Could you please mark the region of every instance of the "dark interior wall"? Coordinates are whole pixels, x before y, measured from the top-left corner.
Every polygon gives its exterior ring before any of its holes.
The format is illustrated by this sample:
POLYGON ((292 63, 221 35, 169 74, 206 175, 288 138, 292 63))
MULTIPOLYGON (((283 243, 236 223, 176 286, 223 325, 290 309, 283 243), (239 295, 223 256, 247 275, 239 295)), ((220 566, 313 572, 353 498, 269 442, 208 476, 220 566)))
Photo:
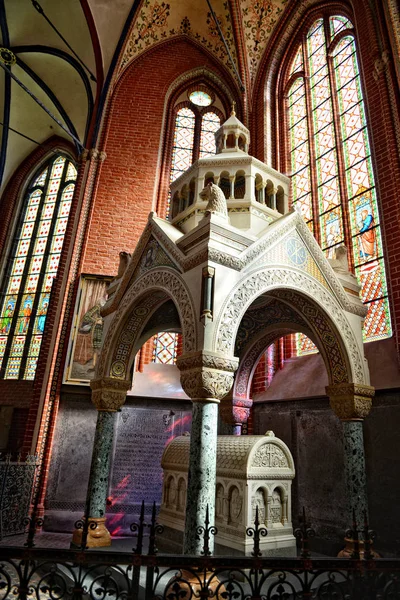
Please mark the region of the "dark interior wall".
MULTIPOLYGON (((293 487, 293 518, 295 527, 303 506, 317 535, 312 544, 313 549, 329 554, 337 552, 343 545, 344 530, 352 525, 345 522, 345 497, 343 444, 341 423, 330 408, 327 397, 313 399, 263 402, 254 405, 254 433, 260 435, 271 429, 288 445, 293 455, 296 468, 296 476, 293 487)), ((377 533, 376 548, 385 555, 394 555, 400 548, 400 517, 398 509, 398 500, 400 493, 399 469, 400 465, 400 438, 398 433, 400 428, 400 391, 377 392, 371 412, 364 422, 364 439, 367 471, 370 525, 377 533)))
MULTIPOLYGON (((162 477, 161 458, 165 445, 176 436, 190 430, 191 422, 191 401, 179 400, 129 397, 115 419, 114 438, 109 485, 109 499, 107 511, 107 525, 113 535, 128 533, 130 524, 136 520, 143 499, 149 512, 154 500, 159 506, 162 492, 162 477)), ((63 393, 56 427, 45 507, 45 529, 51 531, 72 532, 76 521, 81 518, 84 511, 96 422, 97 412, 91 401, 89 390, 83 389, 80 394, 76 391, 63 393)))

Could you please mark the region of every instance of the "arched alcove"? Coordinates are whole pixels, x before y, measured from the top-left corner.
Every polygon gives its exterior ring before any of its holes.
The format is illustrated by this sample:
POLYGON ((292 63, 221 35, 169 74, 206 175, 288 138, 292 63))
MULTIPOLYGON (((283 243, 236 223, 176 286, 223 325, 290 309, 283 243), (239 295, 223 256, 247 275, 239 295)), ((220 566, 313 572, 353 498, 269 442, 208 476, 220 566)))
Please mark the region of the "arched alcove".
POLYGON ((162 269, 150 271, 134 282, 126 292, 120 306, 110 315, 97 373, 98 377, 110 376, 120 379, 127 379, 131 371, 135 355, 144 342, 157 332, 172 328, 181 329, 184 349, 187 353, 194 348, 197 335, 195 324, 195 311, 192 298, 185 284, 176 272, 171 269, 162 269), (157 312, 167 301, 172 301, 175 310, 172 315, 173 325, 168 320, 168 313, 164 310, 157 312), (179 323, 175 322, 179 316, 179 323))

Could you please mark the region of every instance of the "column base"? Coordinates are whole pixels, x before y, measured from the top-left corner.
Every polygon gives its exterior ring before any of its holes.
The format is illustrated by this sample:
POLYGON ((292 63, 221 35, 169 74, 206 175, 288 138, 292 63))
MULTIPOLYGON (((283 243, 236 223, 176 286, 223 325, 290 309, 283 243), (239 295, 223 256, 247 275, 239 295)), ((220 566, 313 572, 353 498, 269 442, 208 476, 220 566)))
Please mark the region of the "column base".
MULTIPOLYGON (((86 545, 88 548, 107 547, 111 546, 111 535, 105 525, 106 518, 95 518, 89 517, 89 525, 86 545), (92 529, 90 527, 90 523, 96 523, 96 528, 92 529)), ((82 537, 83 529, 75 529, 72 538, 71 546, 74 547, 80 548, 82 543, 82 537)))
MULTIPOLYGON (((165 589, 165 597, 168 597, 167 591, 174 592, 177 598, 176 591, 173 586, 177 584, 180 586, 179 594, 179 598, 183 600, 189 600, 192 598, 198 598, 201 591, 201 585, 198 580, 203 580, 204 573, 197 575, 189 571, 182 569, 180 576, 174 576, 168 583, 165 589)), ((225 586, 221 584, 218 578, 214 575, 212 571, 206 571, 205 577, 208 581, 212 576, 212 580, 208 590, 208 597, 215 597, 218 590, 218 598, 223 597, 222 594, 226 592, 225 586)))
MULTIPOLYGON (((340 558, 344 558, 348 559, 352 557, 354 550, 355 543, 353 539, 345 537, 344 539, 345 543, 345 547, 336 555, 340 558)), ((363 540, 358 542, 359 549, 360 559, 364 559, 364 544, 363 540)), ((370 552, 373 558, 373 559, 380 558, 380 555, 370 546, 370 552)), ((372 544, 372 539, 369 543, 372 544)))

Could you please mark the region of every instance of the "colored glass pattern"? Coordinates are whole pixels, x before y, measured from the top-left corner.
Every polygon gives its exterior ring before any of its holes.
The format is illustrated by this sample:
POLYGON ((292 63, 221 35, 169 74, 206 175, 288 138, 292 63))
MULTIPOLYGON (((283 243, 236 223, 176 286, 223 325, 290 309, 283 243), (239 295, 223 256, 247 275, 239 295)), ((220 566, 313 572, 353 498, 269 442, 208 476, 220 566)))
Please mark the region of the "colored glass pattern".
POLYGON ((173 181, 178 178, 181 174, 191 166, 193 158, 194 135, 195 127, 195 116, 192 110, 185 108, 181 108, 178 112, 176 117, 172 158, 172 164, 170 178, 173 181))
POLYGON ((292 75, 297 72, 303 69, 303 59, 302 46, 300 45, 294 57, 290 71, 290 75, 292 75))
POLYGON ((198 106, 205 107, 211 105, 212 101, 212 99, 210 95, 205 92, 201 90, 197 90, 190 93, 189 98, 192 103, 198 106))
POLYGON ((178 333, 161 332, 154 339, 153 355, 152 362, 160 364, 175 364, 177 356, 178 333))
POLYGON ((291 158, 292 184, 297 208, 307 221, 312 221, 311 192, 311 177, 309 147, 309 139, 305 93, 305 87, 302 79, 296 79, 293 83, 289 91, 288 99, 289 109, 289 121, 290 127, 289 132, 291 143, 291 158))
POLYGON ((220 119, 214 112, 208 112, 203 115, 201 123, 200 144, 200 158, 217 153, 216 152, 215 133, 220 127, 220 119))
MULTIPOLYGON (((387 297, 386 280, 374 178, 362 90, 352 23, 345 16, 330 16, 327 29, 323 18, 317 19, 307 33, 293 60, 288 76, 299 75, 289 89, 287 101, 293 202, 319 240, 326 256, 333 259, 337 244, 345 243, 352 250, 355 273, 362 288, 360 296, 369 309, 364 325, 364 340, 370 341, 391 335, 390 315, 387 297), (339 179, 340 163, 344 166, 345 186, 341 186, 339 179), (310 143, 315 157, 315 165, 306 161, 310 153, 310 143), (302 55, 307 56, 307 62, 303 66, 302 55), (328 58, 328 46, 334 48, 328 58), (342 34, 336 43, 335 36, 342 34), (331 60, 332 70, 328 67, 331 60), (350 232, 346 228, 350 223, 350 232)), ((299 333, 297 346, 299 354, 308 353, 307 338, 299 333)))
POLYGON ((318 349, 312 341, 312 340, 305 335, 301 333, 297 333, 295 337, 296 345, 296 351, 298 356, 301 356, 311 354, 318 353, 318 349))
POLYGON ((3 288, 4 296, 0 314, 0 365, 2 369, 2 376, 7 379, 34 379, 50 298, 50 293, 53 280, 56 275, 64 238, 77 172, 73 164, 62 155, 53 160, 33 181, 28 188, 27 198, 21 214, 9 262, 11 266, 3 288))

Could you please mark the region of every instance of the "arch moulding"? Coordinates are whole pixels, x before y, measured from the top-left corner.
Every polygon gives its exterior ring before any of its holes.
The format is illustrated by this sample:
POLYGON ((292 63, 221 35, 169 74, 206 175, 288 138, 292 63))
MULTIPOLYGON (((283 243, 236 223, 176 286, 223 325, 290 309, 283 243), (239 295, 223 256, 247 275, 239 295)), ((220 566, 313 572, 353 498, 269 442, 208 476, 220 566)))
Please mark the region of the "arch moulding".
POLYGON ((96 378, 109 377, 121 379, 126 379, 129 375, 135 352, 138 350, 137 343, 144 327, 155 310, 168 299, 172 300, 177 308, 182 329, 183 344, 184 352, 188 353, 196 349, 197 337, 196 323, 197 319, 193 299, 186 285, 177 272, 169 268, 150 270, 135 281, 127 290, 114 314, 110 316, 110 323, 107 329, 98 365, 96 378))
POLYGON ((310 328, 315 332, 319 332, 323 323, 323 331, 318 336, 319 346, 325 350, 330 363, 327 367, 331 374, 331 384, 351 383, 369 384, 369 376, 364 357, 357 342, 356 334, 344 313, 343 309, 323 285, 307 274, 296 269, 265 267, 251 273, 237 285, 226 300, 221 310, 215 332, 214 342, 216 351, 225 354, 233 354, 239 325, 245 313, 254 300, 262 294, 269 293, 289 304, 310 323, 310 328), (301 306, 293 304, 302 298, 301 306))

